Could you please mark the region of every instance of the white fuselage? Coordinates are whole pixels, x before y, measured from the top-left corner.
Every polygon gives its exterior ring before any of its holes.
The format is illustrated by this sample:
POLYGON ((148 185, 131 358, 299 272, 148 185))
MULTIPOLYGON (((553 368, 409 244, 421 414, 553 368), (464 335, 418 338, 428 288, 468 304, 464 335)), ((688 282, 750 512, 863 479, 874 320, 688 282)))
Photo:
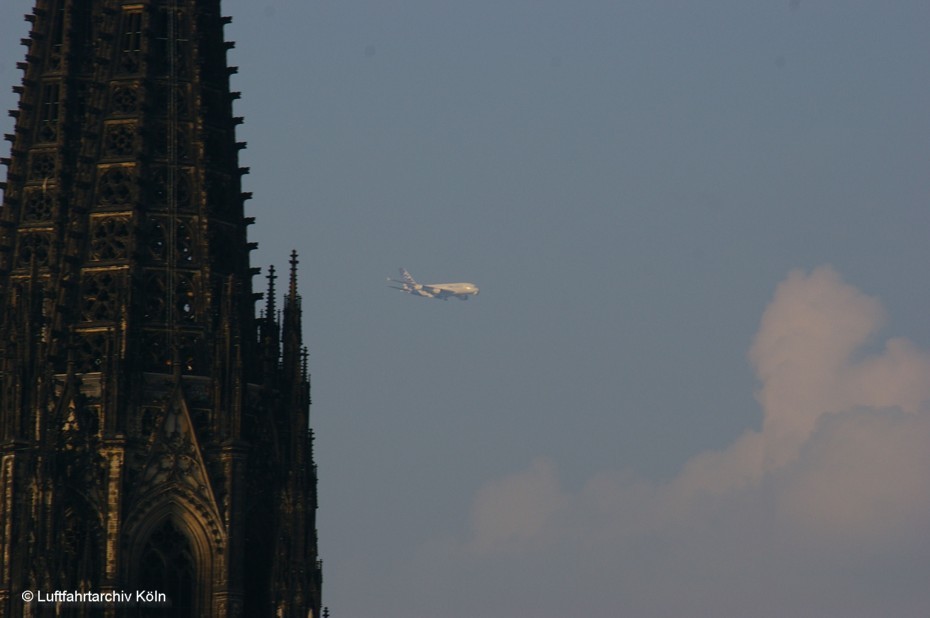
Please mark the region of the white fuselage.
POLYGON ((401 279, 394 279, 388 278, 389 282, 401 284, 400 286, 390 286, 410 294, 430 298, 436 298, 446 300, 452 297, 467 301, 470 296, 479 294, 479 289, 475 284, 466 282, 454 283, 421 284, 416 282, 413 278, 405 269, 400 268, 401 279))
POLYGON ((443 298, 456 297, 465 300, 470 296, 479 294, 479 289, 475 284, 462 282, 463 283, 446 283, 424 284, 416 284, 412 286, 411 292, 415 294, 432 298, 443 298))

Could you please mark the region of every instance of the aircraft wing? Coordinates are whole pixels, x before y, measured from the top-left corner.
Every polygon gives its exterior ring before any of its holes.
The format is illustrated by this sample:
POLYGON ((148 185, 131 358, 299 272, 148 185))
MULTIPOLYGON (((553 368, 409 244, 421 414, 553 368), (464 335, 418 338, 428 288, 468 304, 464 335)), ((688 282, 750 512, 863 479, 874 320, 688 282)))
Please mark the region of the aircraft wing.
POLYGON ((413 285, 406 282, 388 278, 388 281, 392 283, 398 283, 402 285, 392 285, 388 284, 388 287, 402 291, 412 295, 433 298, 436 296, 432 288, 418 284, 413 285))
POLYGON ((429 298, 441 298, 442 290, 434 287, 423 285, 419 285, 411 292, 417 295, 429 298))

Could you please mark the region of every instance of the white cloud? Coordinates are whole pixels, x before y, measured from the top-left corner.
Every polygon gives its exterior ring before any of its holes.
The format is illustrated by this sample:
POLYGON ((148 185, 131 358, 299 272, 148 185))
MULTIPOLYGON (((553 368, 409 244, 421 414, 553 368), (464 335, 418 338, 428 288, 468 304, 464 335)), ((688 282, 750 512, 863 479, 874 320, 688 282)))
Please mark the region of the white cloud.
POLYGON ((780 514, 799 530, 811 533, 823 541, 852 542, 871 549, 897 548, 930 533, 930 413, 908 413, 897 410, 861 409, 825 417, 804 447, 798 461, 778 479, 778 503, 780 514))
POLYGON ((811 616, 928 616, 930 596, 925 583, 930 569, 930 357, 905 340, 891 339, 871 355, 863 351, 885 319, 880 303, 847 284, 828 266, 809 273, 793 272, 779 285, 764 315, 749 355, 761 384, 756 396, 764 412, 763 429, 746 433, 724 450, 695 455, 672 481, 654 484, 629 473, 602 473, 573 493, 562 488, 554 464, 543 460, 483 488, 474 499, 469 553, 487 559, 490 574, 495 561, 505 559, 512 565, 525 555, 524 569, 531 573, 545 551, 576 573, 570 594, 590 615, 811 616))
POLYGON ((544 536, 547 529, 560 512, 566 507, 567 497, 562 491, 553 464, 545 459, 537 459, 528 469, 488 484, 479 491, 474 501, 472 519, 474 533, 472 547, 473 551, 482 552, 522 546, 527 543, 537 544, 544 536))
POLYGON ((766 466, 777 466, 792 460, 823 414, 853 409, 860 406, 877 408, 898 407, 908 412, 916 412, 919 406, 930 399, 930 359, 907 342, 899 339, 889 341, 881 354, 857 360, 856 353, 882 325, 884 313, 878 300, 867 296, 842 281, 831 267, 820 267, 808 275, 796 270, 777 289, 773 300, 764 313, 750 356, 762 385, 757 396, 765 414, 763 432, 766 443, 766 466))

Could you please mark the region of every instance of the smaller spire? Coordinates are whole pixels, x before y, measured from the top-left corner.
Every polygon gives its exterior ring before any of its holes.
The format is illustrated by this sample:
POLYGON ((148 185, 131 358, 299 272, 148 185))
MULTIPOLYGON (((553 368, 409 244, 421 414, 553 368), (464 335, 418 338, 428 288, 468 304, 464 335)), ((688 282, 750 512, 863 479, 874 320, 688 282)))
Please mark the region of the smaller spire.
POLYGON ((290 261, 291 268, 290 269, 290 280, 289 295, 291 299, 296 299, 297 295, 297 266, 299 262, 296 250, 292 250, 290 261))
POLYGON ((275 279, 277 278, 274 265, 269 265, 269 272, 267 276, 268 282, 268 289, 266 301, 265 318, 270 320, 274 318, 275 314, 275 279))
POLYGON ((302 373, 301 349, 302 345, 300 297, 297 292, 297 268, 298 262, 296 249, 290 253, 290 274, 289 291, 284 303, 282 339, 283 346, 282 365, 283 370, 295 384, 299 383, 302 373))

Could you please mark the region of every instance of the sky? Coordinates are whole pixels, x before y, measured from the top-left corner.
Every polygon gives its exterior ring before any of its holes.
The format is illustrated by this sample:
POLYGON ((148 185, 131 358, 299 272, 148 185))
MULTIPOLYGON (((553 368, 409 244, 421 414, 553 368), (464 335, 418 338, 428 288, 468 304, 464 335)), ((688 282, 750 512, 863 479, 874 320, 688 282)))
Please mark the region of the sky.
MULTIPOLYGON (((930 164, 930 5, 920 0, 637 1, 475 0, 235 0, 225 1, 237 100, 247 189, 255 265, 286 267, 289 250, 299 251, 306 342, 309 347, 320 500, 318 522, 326 604, 335 618, 669 617, 926 617, 930 606, 930 289, 928 285, 930 164), (482 293, 468 302, 416 299, 385 286, 401 266, 423 281, 474 281, 482 293)), ((0 9, 0 105, 12 109, 27 25, 28 0, 7 0, 0 9)))

